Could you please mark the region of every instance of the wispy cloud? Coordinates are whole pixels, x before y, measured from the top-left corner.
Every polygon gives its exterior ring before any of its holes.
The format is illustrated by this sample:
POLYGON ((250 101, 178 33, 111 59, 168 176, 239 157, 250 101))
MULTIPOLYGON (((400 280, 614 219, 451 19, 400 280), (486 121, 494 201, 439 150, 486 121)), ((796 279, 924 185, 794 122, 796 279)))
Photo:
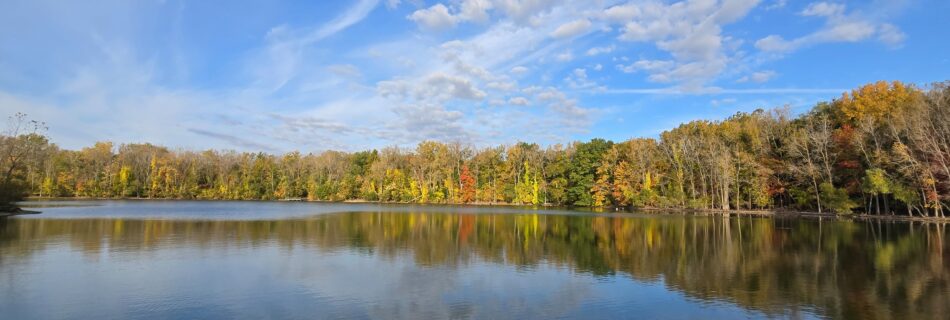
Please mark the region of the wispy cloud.
POLYGON ((318 27, 295 30, 286 25, 279 26, 271 29, 267 36, 268 45, 262 49, 262 56, 253 57, 249 62, 249 67, 256 78, 254 86, 268 93, 281 89, 301 71, 304 62, 303 51, 315 43, 340 32, 353 25, 365 19, 378 4, 379 0, 361 0, 330 21, 318 27))
MULTIPOLYGON (((296 149, 356 149, 411 144, 430 139, 460 141, 481 145, 527 140, 556 144, 607 132, 618 135, 635 133, 632 128, 710 115, 700 113, 684 114, 671 111, 682 105, 714 105, 722 114, 747 106, 744 98, 783 105, 782 98, 801 104, 837 95, 855 84, 893 75, 890 70, 912 70, 890 54, 914 49, 907 40, 918 35, 894 14, 877 12, 888 6, 818 2, 807 4, 767 0, 653 1, 463 0, 423 2, 364 0, 343 4, 319 2, 289 9, 311 13, 288 16, 266 4, 213 10, 184 1, 130 2, 108 0, 82 6, 63 4, 63 9, 38 0, 17 5, 0 2, 0 112, 26 111, 49 123, 54 140, 69 148, 81 147, 97 140, 114 140, 119 143, 147 141, 178 147, 281 151, 296 149), (883 42, 875 56, 881 67, 841 66, 843 74, 814 81, 821 69, 785 58, 807 47, 856 42, 883 42), (628 105, 635 105, 650 117, 617 116, 628 105), (774 27, 768 21, 776 17, 808 22, 774 27), (208 16, 222 18, 208 25, 208 16)), ((926 51, 915 51, 915 57, 940 61, 941 43, 926 51)), ((919 70, 921 81, 940 70, 919 70)))
POLYGON ((273 152, 278 150, 267 145, 261 143, 250 141, 250 140, 233 135, 209 131, 207 130, 192 128, 188 128, 187 131, 200 135, 222 140, 234 145, 244 147, 253 150, 260 150, 273 152))
POLYGON ((769 95, 772 94, 839 94, 847 91, 850 89, 818 88, 771 88, 749 89, 706 88, 702 90, 692 91, 684 91, 673 88, 613 88, 604 90, 590 91, 592 93, 619 94, 646 95, 708 95, 731 94, 769 95))
POLYGON ((898 46, 903 42, 905 35, 899 28, 891 24, 876 21, 870 16, 854 12, 848 12, 845 4, 825 2, 813 2, 798 14, 805 18, 815 18, 824 19, 825 23, 820 29, 804 36, 788 40, 781 35, 773 34, 760 39, 755 42, 755 47, 763 52, 781 54, 786 54, 802 48, 823 43, 844 42, 857 42, 871 39, 876 35, 880 41, 890 46, 898 46))

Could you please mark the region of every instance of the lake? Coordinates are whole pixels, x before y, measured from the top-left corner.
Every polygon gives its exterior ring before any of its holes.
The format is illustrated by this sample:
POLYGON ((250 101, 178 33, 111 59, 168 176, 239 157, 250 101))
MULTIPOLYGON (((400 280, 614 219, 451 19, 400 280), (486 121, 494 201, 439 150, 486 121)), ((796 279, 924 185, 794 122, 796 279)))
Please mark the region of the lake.
POLYGON ((788 218, 697 216, 682 214, 597 213, 561 210, 496 207, 275 202, 126 201, 56 201, 26 203, 43 214, 0 219, 0 319, 302 319, 325 318, 384 319, 528 319, 579 318, 588 319, 661 318, 665 319, 784 318, 946 319, 950 313, 950 237, 945 224, 788 218))

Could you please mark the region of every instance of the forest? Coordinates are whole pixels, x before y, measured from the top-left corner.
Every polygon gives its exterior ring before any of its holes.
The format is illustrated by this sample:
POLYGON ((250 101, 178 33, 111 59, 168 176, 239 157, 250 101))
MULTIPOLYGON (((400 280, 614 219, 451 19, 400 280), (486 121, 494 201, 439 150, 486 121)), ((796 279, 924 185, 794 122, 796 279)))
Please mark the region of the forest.
MULTIPOLYGON (((547 205, 604 208, 666 208, 736 210, 796 210, 843 214, 904 215, 943 218, 950 201, 950 82, 932 84, 923 88, 899 82, 880 81, 856 88, 831 101, 817 103, 809 112, 793 116, 787 107, 736 114, 721 121, 693 120, 651 138, 634 138, 619 143, 602 139, 546 146, 526 142, 490 147, 475 147, 461 143, 425 141, 412 148, 393 147, 357 152, 286 153, 282 155, 212 150, 203 151, 177 150, 145 143, 117 145, 104 141, 78 151, 61 149, 44 137, 42 127, 34 121, 32 129, 5 133, 0 140, 0 188, 8 190, 0 201, 14 201, 24 196, 59 197, 264 200, 301 199, 316 201, 354 200, 411 203, 454 203, 547 205)), ((26 123, 21 114, 17 123, 26 123)))

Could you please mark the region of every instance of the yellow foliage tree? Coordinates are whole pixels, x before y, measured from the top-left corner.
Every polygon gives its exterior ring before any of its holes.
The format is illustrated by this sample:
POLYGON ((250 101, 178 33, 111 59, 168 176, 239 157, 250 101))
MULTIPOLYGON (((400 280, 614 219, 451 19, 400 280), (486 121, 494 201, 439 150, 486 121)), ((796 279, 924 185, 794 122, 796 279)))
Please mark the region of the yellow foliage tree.
POLYGON ((848 93, 844 93, 839 103, 841 112, 850 120, 861 119, 867 117, 876 121, 880 120, 893 111, 893 109, 898 108, 913 100, 919 93, 919 91, 898 81, 891 82, 879 81, 877 82, 865 85, 848 93))

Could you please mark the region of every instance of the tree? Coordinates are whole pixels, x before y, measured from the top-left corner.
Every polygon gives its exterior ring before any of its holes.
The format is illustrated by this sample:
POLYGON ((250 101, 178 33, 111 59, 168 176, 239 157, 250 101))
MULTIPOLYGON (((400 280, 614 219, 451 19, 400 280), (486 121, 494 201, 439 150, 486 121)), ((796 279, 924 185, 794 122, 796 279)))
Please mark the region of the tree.
MULTIPOLYGON (((874 202, 874 206, 877 213, 881 214, 881 196, 891 194, 891 186, 892 184, 886 176, 886 172, 878 168, 866 170, 863 189, 867 193, 871 195, 874 202)), ((886 208, 885 211, 889 211, 886 208)))
POLYGON ((856 121, 866 118, 876 121, 880 121, 889 116, 895 113, 895 109, 902 107, 916 98, 918 94, 917 90, 898 81, 889 82, 879 81, 874 83, 865 85, 853 90, 849 93, 844 93, 838 102, 840 105, 840 110, 849 120, 856 121))
POLYGON ((38 159, 33 158, 44 148, 48 145, 47 138, 43 135, 47 129, 44 123, 33 120, 27 120, 26 114, 18 113, 9 118, 7 129, 0 137, 0 187, 0 211, 14 211, 19 209, 13 204, 25 198, 28 192, 25 169, 29 163, 37 163, 38 159))
POLYGON ((591 191, 594 185, 596 173, 598 168, 601 164, 602 156, 612 147, 613 142, 601 139, 593 139, 589 142, 576 144, 574 156, 571 161, 570 167, 568 170, 568 180, 567 203, 577 206, 590 206, 594 204, 594 200, 591 191))
POLYGON ((133 177, 131 167, 127 166, 122 166, 119 172, 118 176, 118 180, 116 184, 116 191, 114 191, 114 195, 121 197, 126 197, 132 194, 132 190, 131 186, 133 177))
POLYGON ((852 209, 858 205, 848 197, 847 193, 844 189, 836 188, 830 183, 826 182, 820 185, 821 196, 827 205, 827 207, 840 214, 848 214, 852 213, 852 209))
POLYGON ((471 173, 468 165, 463 165, 461 171, 460 177, 461 185, 461 202, 465 203, 469 203, 475 200, 476 190, 475 180, 471 173))
POLYGON ((516 194, 514 202, 522 204, 531 204, 535 205, 539 204, 539 190, 538 175, 532 169, 528 161, 524 161, 523 166, 523 173, 520 179, 515 186, 515 194, 516 194))

